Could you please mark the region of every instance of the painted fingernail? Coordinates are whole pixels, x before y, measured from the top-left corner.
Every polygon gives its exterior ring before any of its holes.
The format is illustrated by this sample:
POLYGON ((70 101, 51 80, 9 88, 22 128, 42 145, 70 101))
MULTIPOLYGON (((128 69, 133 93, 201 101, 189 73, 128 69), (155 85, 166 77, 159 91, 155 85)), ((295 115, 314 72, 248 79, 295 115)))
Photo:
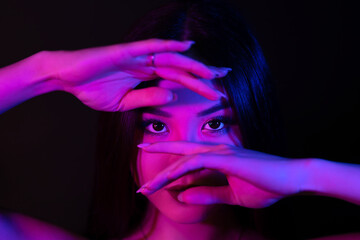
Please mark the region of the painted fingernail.
POLYGON ((172 95, 172 100, 170 101, 176 101, 177 99, 177 95, 178 94, 174 93, 172 95))
POLYGON ((140 193, 144 195, 148 195, 152 193, 151 192, 148 188, 144 187, 142 187, 136 191, 136 193, 140 193))
POLYGON ((144 184, 135 192, 137 193, 141 193, 145 194, 149 191, 148 184, 149 186, 149 182, 148 182, 144 184))
POLYGON ((151 143, 140 143, 142 144, 138 144, 137 147, 142 148, 149 146, 151 143))
POLYGON ((227 99, 227 96, 223 93, 219 91, 218 93, 221 99, 221 97, 222 97, 226 99, 227 99))
POLYGON ((166 97, 167 102, 171 102, 176 100, 177 98, 176 94, 172 92, 171 91, 168 95, 167 93, 167 99, 166 97))
POLYGON ((214 100, 218 100, 222 98, 228 99, 227 98, 227 96, 223 93, 217 90, 213 90, 216 92, 216 98, 214 98, 214 100))
POLYGON ((183 193, 180 193, 177 198, 180 202, 184 202, 183 195, 183 193))
POLYGON ((232 68, 222 67, 223 68, 219 68, 223 71, 228 71, 226 72, 232 71, 232 68))
POLYGON ((190 45, 190 46, 194 44, 196 42, 191 40, 187 40, 183 42, 190 45))
POLYGON ((215 89, 212 89, 212 91, 207 93, 208 95, 207 99, 215 101, 220 99, 225 96, 224 95, 224 94, 219 91, 215 89))

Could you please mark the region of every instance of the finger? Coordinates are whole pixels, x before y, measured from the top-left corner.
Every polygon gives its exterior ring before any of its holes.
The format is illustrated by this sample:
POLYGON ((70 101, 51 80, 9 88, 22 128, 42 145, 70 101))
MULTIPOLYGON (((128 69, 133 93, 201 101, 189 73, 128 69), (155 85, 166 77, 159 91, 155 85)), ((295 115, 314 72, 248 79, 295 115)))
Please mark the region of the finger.
POLYGON ((114 51, 119 53, 121 57, 124 54, 123 51, 125 49, 127 53, 133 57, 137 57, 145 55, 143 63, 147 64, 148 62, 147 55, 156 53, 156 66, 183 66, 187 70, 197 75, 207 79, 212 79, 215 77, 219 78, 224 77, 231 68, 218 68, 212 67, 212 71, 211 69, 198 61, 192 59, 188 57, 178 54, 171 53, 161 54, 163 52, 182 52, 188 50, 195 41, 179 41, 173 40, 151 39, 139 41, 126 44, 124 49, 124 45, 113 45, 116 46, 120 46, 121 51, 114 51))
POLYGON ((148 66, 148 58, 149 54, 159 53, 166 52, 182 52, 188 50, 194 42, 192 41, 160 40, 162 39, 149 39, 140 41, 119 44, 115 44, 110 46, 101 47, 85 49, 81 51, 81 55, 87 54, 87 63, 92 61, 94 66, 101 71, 116 68, 120 66, 126 65, 127 67, 131 67, 148 66))
POLYGON ((188 155, 202 153, 224 149, 230 146, 223 144, 216 144, 207 142, 205 143, 192 142, 180 141, 167 141, 165 142, 156 142, 149 145, 139 145, 137 146, 148 152, 157 153, 169 153, 183 155, 188 155))
POLYGON ((124 72, 126 72, 130 73, 133 77, 139 80, 153 80, 159 77, 156 73, 155 70, 156 69, 152 67, 142 66, 138 66, 134 69, 125 70, 124 72))
POLYGON ((155 71, 158 76, 164 79, 176 82, 205 97, 209 99, 210 100, 217 100, 223 97, 227 98, 224 94, 219 91, 214 89, 207 84, 201 80, 195 77, 190 74, 179 69, 166 67, 162 67, 160 68, 155 68, 155 71))
POLYGON ((155 59, 154 64, 157 67, 164 67, 179 68, 183 70, 203 78, 208 79, 212 79, 214 78, 216 74, 208 67, 204 64, 198 61, 184 55, 176 53, 170 53, 166 52, 168 53, 160 53, 155 55, 155 59))
POLYGON ((199 204, 203 205, 218 204, 224 204, 235 205, 236 203, 233 196, 231 189, 229 186, 199 186, 201 187, 196 187, 190 188, 186 190, 178 195, 178 200, 185 203, 190 204, 199 204))
POLYGON ((230 68, 222 67, 206 66, 210 69, 215 73, 215 78, 221 78, 225 77, 228 73, 229 72, 233 70, 230 68))
POLYGON ((189 155, 183 157, 173 164, 165 169, 156 176, 150 181, 143 185, 138 191, 146 195, 149 195, 157 191, 163 187, 180 178, 187 174, 205 169, 215 170, 220 172, 226 175, 237 175, 237 172, 239 172, 239 167, 232 157, 227 156, 225 162, 223 156, 216 155, 204 153, 203 154, 189 155))
POLYGON ((299 191, 299 185, 296 172, 294 175, 294 166, 297 166, 294 161, 290 161, 277 157, 276 159, 266 158, 257 159, 256 157, 246 158, 240 157, 241 154, 229 154, 229 155, 209 153, 200 153, 202 154, 188 155, 183 157, 153 178, 154 179, 145 185, 149 188, 149 194, 153 193, 173 181, 191 172, 207 169, 218 171, 230 177, 232 176, 246 181, 256 186, 278 194, 282 194, 295 193, 299 191))
MULTIPOLYGON (((149 60, 148 58, 149 54, 155 54, 154 65, 158 67, 164 66, 179 67, 200 77, 207 79, 219 78, 224 77, 231 68, 221 68, 209 67, 189 57, 171 52, 181 52, 189 49, 193 42, 191 41, 183 41, 183 42, 172 40, 150 39, 149 40, 139 41, 130 43, 113 45, 108 47, 106 52, 110 52, 113 60, 111 62, 117 63, 118 59, 122 59, 126 56, 132 59, 126 61, 130 62, 140 64, 149 67, 149 60)), ((115 64, 116 67, 119 64, 115 64)))
POLYGON ((132 90, 125 95, 121 100, 117 111, 126 111, 137 108, 162 105, 172 101, 177 97, 171 91, 163 88, 157 87, 150 87, 148 88, 140 89, 136 90, 132 90))
POLYGON ((200 160, 199 162, 199 155, 189 155, 183 157, 176 162, 171 165, 158 174, 154 179, 144 184, 138 191, 146 195, 149 195, 157 191, 162 188, 181 177, 187 174, 198 171, 202 170, 204 168, 200 160))
POLYGON ((126 49, 130 55, 134 57, 143 55, 147 55, 152 53, 169 52, 173 51, 178 52, 180 52, 188 50, 194 42, 192 41, 179 41, 173 40, 153 39, 149 39, 145 40, 128 43, 126 45, 126 49))
POLYGON ((176 53, 166 52, 168 53, 160 53, 155 55, 154 65, 157 67, 164 67, 179 68, 202 78, 208 79, 208 80, 212 79, 216 77, 222 77, 226 76, 228 72, 232 70, 231 68, 221 67, 208 66, 204 64, 199 61, 184 55, 176 53))
POLYGON ((167 185, 173 181, 177 179, 175 178, 169 178, 169 173, 173 171, 173 169, 177 168, 183 162, 187 160, 187 158, 191 157, 193 155, 188 156, 185 156, 180 159, 163 170, 154 177, 153 180, 149 181, 141 186, 137 191, 138 194, 140 192, 145 195, 149 195, 155 192, 161 188, 167 185))

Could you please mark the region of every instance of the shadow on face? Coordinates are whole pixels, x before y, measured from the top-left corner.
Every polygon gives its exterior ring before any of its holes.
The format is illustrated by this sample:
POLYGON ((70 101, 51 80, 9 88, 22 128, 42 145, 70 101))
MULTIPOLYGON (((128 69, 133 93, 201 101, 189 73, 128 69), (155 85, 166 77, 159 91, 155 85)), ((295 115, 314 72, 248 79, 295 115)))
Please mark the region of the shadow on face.
MULTIPOLYGON (((161 80, 158 86, 173 91, 177 96, 176 101, 162 106, 145 108, 142 117, 144 130, 143 143, 151 143, 167 141, 181 141, 218 144, 224 144, 240 146, 241 142, 240 132, 237 125, 233 119, 232 111, 226 99, 222 99, 214 101, 208 99, 192 91, 177 83, 166 80, 161 80)), ((178 192, 175 193, 167 190, 166 187, 149 196, 148 198, 153 205, 158 209, 160 213, 177 222, 195 222, 203 220, 213 206, 188 205, 180 202, 177 199, 178 192)), ((176 163, 182 156, 173 154, 163 153, 151 153, 139 151, 137 163, 138 174, 141 185, 152 179, 159 173, 172 164, 176 163)), ((169 184, 167 187, 178 185, 210 186, 227 185, 226 177, 222 173, 208 169, 204 169, 184 176, 169 184)), ((210 84, 215 87, 213 83, 204 79, 210 84)))

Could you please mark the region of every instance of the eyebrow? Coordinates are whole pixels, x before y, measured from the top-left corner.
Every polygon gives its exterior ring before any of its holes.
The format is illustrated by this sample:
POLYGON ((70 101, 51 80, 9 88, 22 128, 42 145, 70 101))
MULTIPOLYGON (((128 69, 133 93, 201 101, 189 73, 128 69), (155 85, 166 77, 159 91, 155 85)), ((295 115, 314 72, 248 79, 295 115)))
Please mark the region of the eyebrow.
MULTIPOLYGON (((198 114, 197 112, 197 117, 202 117, 218 111, 224 109, 231 107, 227 101, 224 101, 224 102, 217 104, 209 108, 199 112, 198 114)), ((147 107, 143 108, 143 113, 149 113, 165 117, 169 118, 173 116, 173 115, 165 111, 152 107, 147 107)))

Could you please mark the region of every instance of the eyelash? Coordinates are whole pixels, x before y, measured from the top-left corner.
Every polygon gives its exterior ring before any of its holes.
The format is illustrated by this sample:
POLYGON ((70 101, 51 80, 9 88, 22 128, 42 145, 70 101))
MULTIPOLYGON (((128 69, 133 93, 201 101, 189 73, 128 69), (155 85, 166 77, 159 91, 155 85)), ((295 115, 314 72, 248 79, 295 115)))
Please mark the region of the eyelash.
MULTIPOLYGON (((212 134, 221 134, 227 131, 230 125, 236 124, 235 123, 235 121, 231 118, 223 116, 217 116, 213 118, 212 118, 204 123, 202 128, 203 130, 207 123, 208 124, 213 121, 218 121, 224 124, 224 127, 218 130, 209 130, 207 131, 212 132, 212 134)), ((141 122, 141 126, 144 131, 145 134, 147 134, 155 136, 161 136, 167 133, 167 131, 159 133, 152 132, 146 129, 150 124, 159 123, 160 123, 166 126, 164 127, 167 128, 166 124, 161 121, 157 119, 146 119, 141 122)))

